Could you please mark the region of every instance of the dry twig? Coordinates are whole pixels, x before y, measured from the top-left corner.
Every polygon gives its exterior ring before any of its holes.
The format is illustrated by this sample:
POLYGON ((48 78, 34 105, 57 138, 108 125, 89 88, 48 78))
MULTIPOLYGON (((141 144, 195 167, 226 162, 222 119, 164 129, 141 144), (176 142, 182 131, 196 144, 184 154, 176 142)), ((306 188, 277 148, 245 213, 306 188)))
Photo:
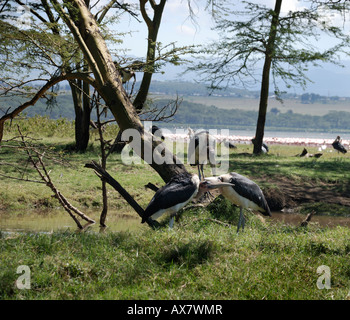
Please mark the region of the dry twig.
POLYGON ((84 228, 79 221, 75 215, 75 214, 85 220, 89 223, 95 223, 95 221, 86 215, 78 209, 71 204, 61 193, 54 185, 43 161, 43 159, 45 152, 41 153, 31 146, 28 145, 21 131, 19 126, 17 126, 21 138, 22 144, 29 158, 30 163, 31 162, 45 184, 52 190, 55 196, 63 207, 73 219, 77 225, 79 229, 84 229, 84 228), (31 152, 35 153, 38 160, 36 161, 33 156, 31 152))

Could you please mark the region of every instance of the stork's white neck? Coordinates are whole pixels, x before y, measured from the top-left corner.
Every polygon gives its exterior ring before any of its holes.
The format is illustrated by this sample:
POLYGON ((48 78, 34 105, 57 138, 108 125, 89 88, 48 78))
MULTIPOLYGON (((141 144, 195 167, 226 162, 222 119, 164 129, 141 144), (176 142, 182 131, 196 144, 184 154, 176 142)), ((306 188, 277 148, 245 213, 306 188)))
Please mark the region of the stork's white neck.
POLYGON ((197 189, 200 183, 200 181, 198 175, 194 174, 191 179, 192 181, 197 187, 197 189))
POLYGON ((196 191, 194 193, 192 197, 192 199, 197 197, 200 187, 200 180, 198 176, 199 175, 194 174, 191 179, 193 183, 196 187, 196 191))

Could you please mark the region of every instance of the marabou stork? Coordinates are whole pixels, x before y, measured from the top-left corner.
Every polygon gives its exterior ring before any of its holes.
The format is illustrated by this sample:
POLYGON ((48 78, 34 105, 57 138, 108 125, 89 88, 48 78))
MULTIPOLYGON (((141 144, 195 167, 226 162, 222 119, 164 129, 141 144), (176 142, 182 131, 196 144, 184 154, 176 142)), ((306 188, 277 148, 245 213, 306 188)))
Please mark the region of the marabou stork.
POLYGON ((337 136, 337 137, 332 144, 333 148, 339 152, 343 153, 343 154, 347 153, 347 151, 343 145, 342 146, 340 136, 337 136))
POLYGON ((256 210, 260 212, 266 216, 271 216, 270 210, 263 193, 258 185, 254 182, 246 177, 234 172, 230 172, 232 173, 222 175, 218 177, 212 177, 204 179, 213 183, 216 183, 220 181, 230 183, 233 185, 231 187, 221 188, 220 190, 222 195, 226 198, 232 203, 240 207, 240 215, 237 230, 237 234, 241 226, 243 231, 245 223, 245 218, 243 213, 243 209, 249 209, 256 210))
POLYGON ((210 135, 208 131, 201 131, 194 134, 192 129, 189 129, 190 140, 188 147, 188 159, 191 166, 198 166, 198 175, 200 180, 204 179, 203 165, 209 163, 211 167, 213 175, 215 175, 215 167, 216 163, 215 156, 215 146, 216 142, 214 138, 210 135))
POLYGON ((237 149, 237 146, 235 145, 226 138, 225 137, 221 143, 223 143, 225 147, 229 148, 230 149, 237 149))
POLYGON ((264 153, 268 153, 269 149, 267 145, 263 142, 262 145, 262 152, 264 153))
POLYGON ((223 190, 225 186, 232 186, 232 184, 220 181, 215 182, 205 181, 200 181, 198 176, 195 174, 191 174, 187 173, 182 173, 175 176, 164 186, 157 191, 148 205, 142 218, 142 224, 150 217, 154 220, 166 213, 170 214, 171 218, 169 225, 171 229, 173 226, 175 214, 194 198, 199 198, 210 189, 222 187, 223 190))

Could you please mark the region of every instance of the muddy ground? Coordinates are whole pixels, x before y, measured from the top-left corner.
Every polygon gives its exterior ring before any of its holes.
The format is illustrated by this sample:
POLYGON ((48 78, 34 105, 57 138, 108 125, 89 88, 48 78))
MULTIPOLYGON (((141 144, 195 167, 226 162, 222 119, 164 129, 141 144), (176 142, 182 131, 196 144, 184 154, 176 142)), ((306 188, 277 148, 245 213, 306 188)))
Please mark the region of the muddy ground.
POLYGON ((339 205, 348 207, 350 213, 350 186, 344 186, 343 184, 335 183, 329 183, 317 181, 307 181, 307 182, 292 180, 285 177, 279 177, 278 179, 274 178, 273 180, 268 178, 265 180, 275 186, 274 188, 265 188, 264 193, 271 210, 280 210, 283 208, 294 208, 306 203, 313 203, 320 202, 335 205, 339 205))

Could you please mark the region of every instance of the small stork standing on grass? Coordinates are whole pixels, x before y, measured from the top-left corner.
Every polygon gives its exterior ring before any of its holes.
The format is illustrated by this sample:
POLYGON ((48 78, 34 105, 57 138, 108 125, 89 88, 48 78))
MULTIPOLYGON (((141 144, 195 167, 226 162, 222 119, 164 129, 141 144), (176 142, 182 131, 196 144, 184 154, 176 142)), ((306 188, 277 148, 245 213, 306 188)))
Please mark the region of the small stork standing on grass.
POLYGON ((347 153, 347 151, 341 142, 341 140, 340 136, 337 136, 337 137, 332 144, 333 148, 339 152, 343 153, 343 154, 347 153))
POLYGON ((268 153, 269 151, 269 149, 267 145, 263 142, 262 145, 262 152, 264 153, 268 153))
POLYGON ((271 216, 271 212, 261 189, 256 183, 246 177, 234 172, 228 174, 224 174, 218 177, 212 177, 206 178, 206 181, 209 181, 213 183, 224 182, 232 184, 231 187, 221 188, 220 190, 222 195, 226 198, 232 203, 240 207, 240 215, 237 230, 237 234, 241 226, 243 231, 245 223, 245 218, 243 213, 243 209, 250 209, 255 210, 260 212, 266 216, 271 216))
POLYGON ((215 182, 205 181, 200 181, 199 177, 195 174, 194 175, 187 173, 182 173, 175 176, 164 186, 157 191, 147 207, 142 218, 142 224, 150 217, 154 220, 166 213, 170 214, 171 218, 169 223, 169 227, 172 228, 174 223, 174 218, 177 212, 193 199, 201 197, 206 192, 210 189, 228 187, 228 186, 232 187, 232 184, 220 181, 215 182))
MULTIPOLYGON (((262 142, 261 150, 263 154, 264 153, 265 154, 269 152, 269 149, 267 145, 265 144, 267 143, 262 142)), ((255 137, 251 140, 254 145, 255 145, 256 139, 255 137)))
POLYGON ((236 147, 228 138, 226 138, 221 142, 225 145, 224 146, 229 148, 230 149, 237 149, 237 145, 236 147))

